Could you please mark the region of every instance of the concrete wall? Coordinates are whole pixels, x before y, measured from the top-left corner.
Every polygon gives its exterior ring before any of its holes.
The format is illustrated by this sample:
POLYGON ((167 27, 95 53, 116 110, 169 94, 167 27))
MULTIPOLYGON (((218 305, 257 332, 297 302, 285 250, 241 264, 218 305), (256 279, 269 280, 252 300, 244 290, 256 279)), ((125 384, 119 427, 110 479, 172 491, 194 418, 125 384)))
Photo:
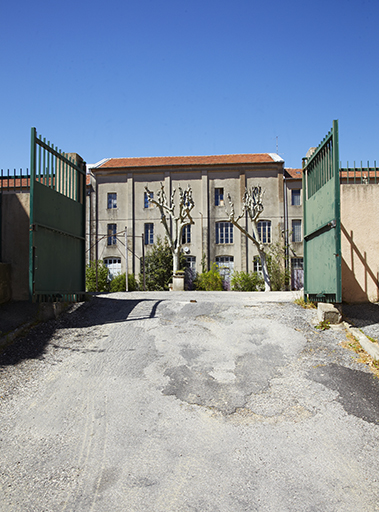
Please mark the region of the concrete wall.
POLYGON ((10 264, 11 268, 11 296, 12 300, 28 300, 29 296, 29 225, 30 197, 29 193, 2 193, 2 238, 1 243, 2 253, 1 257, 2 263, 10 264))
POLYGON ((374 184, 357 184, 353 185, 341 185, 341 236, 342 258, 342 300, 351 303, 357 302, 379 301, 378 273, 379 269, 379 186, 374 184))

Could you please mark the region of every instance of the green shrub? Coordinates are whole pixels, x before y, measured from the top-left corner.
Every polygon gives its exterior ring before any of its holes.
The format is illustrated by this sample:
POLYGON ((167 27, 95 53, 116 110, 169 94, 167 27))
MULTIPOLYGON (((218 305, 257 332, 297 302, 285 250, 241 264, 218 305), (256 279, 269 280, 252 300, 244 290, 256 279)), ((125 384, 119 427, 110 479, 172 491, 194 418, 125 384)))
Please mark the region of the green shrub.
MULTIPOLYGON (((125 291, 126 286, 125 278, 126 280, 126 274, 124 273, 113 278, 113 279, 110 284, 110 292, 121 292, 125 291)), ((136 279, 135 278, 134 274, 128 274, 128 291, 136 291, 138 288, 138 284, 136 279)))
MULTIPOLYGON (((163 240, 159 237, 157 237, 157 241, 145 255, 145 276, 146 290, 155 291, 168 290, 169 283, 172 282, 173 264, 173 256, 166 236, 163 240)), ((184 269, 186 264, 184 254, 180 253, 180 268, 184 269)), ((140 277, 140 283, 143 283, 143 275, 141 272, 140 277)))
POLYGON ((231 286, 232 290, 237 291, 259 291, 264 290, 264 282, 263 278, 256 272, 246 272, 240 271, 242 272, 235 271, 232 276, 231 282, 231 286))
POLYGON ((290 277, 290 273, 289 269, 285 269, 285 248, 280 242, 276 242, 270 246, 269 253, 267 258, 268 266, 268 270, 270 277, 271 283, 271 287, 272 291, 281 291, 289 289, 290 277))
POLYGON ((98 260, 96 265, 95 261, 90 262, 90 264, 86 265, 86 290, 89 292, 108 292, 109 290, 108 273, 108 269, 102 260, 98 260), (96 291, 96 266, 97 266, 98 282, 98 286, 96 291))
POLYGON ((136 291, 139 289, 139 285, 137 279, 136 279, 134 274, 128 274, 128 290, 131 291, 136 291))
POLYGON ((204 272, 198 275, 195 282, 196 288, 197 290, 210 291, 223 291, 223 281, 221 276, 218 271, 218 267, 216 263, 213 263, 211 268, 208 272, 204 272))
POLYGON ((124 273, 119 275, 118 275, 113 278, 110 284, 110 292, 121 292, 125 291, 126 287, 126 274, 124 273))

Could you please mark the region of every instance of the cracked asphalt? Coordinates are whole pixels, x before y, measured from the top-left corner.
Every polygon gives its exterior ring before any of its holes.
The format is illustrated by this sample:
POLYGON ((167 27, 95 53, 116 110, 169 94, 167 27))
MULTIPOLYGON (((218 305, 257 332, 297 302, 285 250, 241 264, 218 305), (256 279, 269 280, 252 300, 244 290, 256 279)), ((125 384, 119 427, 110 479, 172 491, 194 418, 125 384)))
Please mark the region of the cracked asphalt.
POLYGON ((76 306, 57 319, 38 326, 0 354, 0 511, 204 512, 280 511, 379 511, 379 382, 365 365, 357 362, 356 356, 339 345, 347 336, 342 327, 321 332, 313 327, 314 311, 295 306, 291 293, 175 292, 130 292, 96 296, 91 302, 76 306))

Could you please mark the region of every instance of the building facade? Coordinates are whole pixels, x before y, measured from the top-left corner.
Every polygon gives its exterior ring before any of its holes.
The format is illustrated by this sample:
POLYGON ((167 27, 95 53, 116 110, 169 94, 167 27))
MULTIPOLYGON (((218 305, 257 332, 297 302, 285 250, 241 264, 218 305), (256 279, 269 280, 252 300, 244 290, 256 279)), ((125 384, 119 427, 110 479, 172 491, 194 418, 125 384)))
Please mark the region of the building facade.
MULTIPOLYGON (((113 275, 127 270, 136 275, 141 272, 143 255, 156 241, 158 236, 164 238, 165 232, 161 223, 159 210, 147 201, 145 185, 156 195, 162 183, 168 197, 181 186, 184 190, 189 184, 192 189, 195 206, 192 212, 194 224, 183 229, 182 240, 188 266, 199 272, 216 262, 227 281, 233 271, 259 271, 258 253, 253 243, 229 222, 227 213, 230 209, 228 198, 230 194, 237 215, 242 209, 242 202, 245 189, 260 185, 264 191, 264 209, 258 226, 262 241, 268 245, 279 241, 288 247, 287 262, 301 268, 302 259, 301 170, 284 169, 284 162, 278 155, 265 153, 209 156, 129 158, 112 158, 91 166, 87 182, 87 221, 88 225, 87 246, 88 260, 102 259, 113 275), (125 228, 127 228, 127 244, 125 244, 125 228)), ((240 222, 247 231, 253 233, 250 222, 246 215, 240 222)))

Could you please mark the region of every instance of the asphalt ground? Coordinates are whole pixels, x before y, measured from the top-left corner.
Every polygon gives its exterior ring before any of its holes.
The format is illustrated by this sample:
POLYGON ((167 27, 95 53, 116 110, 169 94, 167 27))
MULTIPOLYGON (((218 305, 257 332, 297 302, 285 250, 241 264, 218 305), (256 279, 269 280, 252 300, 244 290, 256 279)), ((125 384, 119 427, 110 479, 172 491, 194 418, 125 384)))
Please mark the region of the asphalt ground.
POLYGON ((141 293, 99 295, 88 303, 77 305, 57 319, 39 325, 0 353, 0 510, 9 511, 229 511, 379 511, 378 456, 379 425, 378 382, 367 367, 359 362, 354 354, 340 346, 347 336, 342 327, 323 331, 314 328, 314 311, 295 306, 292 295, 221 292, 141 293))

